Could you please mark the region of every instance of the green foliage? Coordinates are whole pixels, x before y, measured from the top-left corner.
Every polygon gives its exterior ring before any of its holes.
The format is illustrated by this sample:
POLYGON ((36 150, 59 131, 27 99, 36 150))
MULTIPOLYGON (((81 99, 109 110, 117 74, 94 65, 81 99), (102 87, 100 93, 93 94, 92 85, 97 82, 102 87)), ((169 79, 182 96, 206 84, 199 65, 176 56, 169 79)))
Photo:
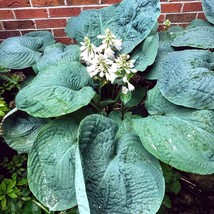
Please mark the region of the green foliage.
MULTIPOLYGON (((78 45, 70 46, 59 44, 53 44, 50 35, 42 32, 29 34, 24 37, 17 37, 6 40, 0 45, 0 66, 19 69, 31 66, 38 72, 18 93, 15 100, 17 109, 24 112, 9 113, 3 122, 4 137, 8 145, 20 152, 28 152, 28 180, 30 189, 39 201, 35 203, 48 213, 66 210, 72 214, 77 205, 79 214, 134 213, 143 213, 152 214, 157 212, 162 202, 167 207, 171 206, 170 198, 167 194, 172 192, 176 194, 180 191, 179 175, 172 167, 184 171, 201 174, 214 174, 213 155, 214 120, 213 65, 212 38, 213 24, 202 21, 193 21, 187 29, 167 26, 167 31, 156 34, 156 24, 160 11, 160 0, 124 0, 119 4, 97 10, 83 11, 80 16, 71 18, 66 28, 68 35, 78 41, 78 45), (165 163, 161 168, 159 160, 165 163), (193 34, 197 34, 190 43, 193 34)), ((6 208, 9 200, 19 200, 22 187, 17 187, 19 180, 11 177, 1 183, 1 201, 6 208), (8 195, 9 185, 12 194, 8 195)), ((25 212, 39 212, 38 208, 31 200, 25 208, 25 212)), ((212 5, 206 4, 207 16, 212 16, 211 10, 212 5)))

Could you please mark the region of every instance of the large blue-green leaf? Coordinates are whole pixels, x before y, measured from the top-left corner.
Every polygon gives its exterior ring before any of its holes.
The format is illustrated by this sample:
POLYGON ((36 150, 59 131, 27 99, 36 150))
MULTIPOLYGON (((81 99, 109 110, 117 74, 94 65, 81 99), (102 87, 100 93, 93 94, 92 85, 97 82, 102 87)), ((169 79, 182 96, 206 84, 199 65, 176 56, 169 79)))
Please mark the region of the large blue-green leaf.
POLYGON ((192 47, 196 48, 207 49, 214 48, 214 26, 210 27, 211 26, 195 26, 197 27, 192 27, 188 29, 186 29, 180 32, 173 41, 171 45, 175 47, 192 47))
POLYGON ((97 37, 98 34, 103 34, 106 28, 109 28, 118 38, 123 40, 123 48, 122 52, 126 53, 130 52, 147 37, 155 25, 160 14, 160 4, 159 0, 124 0, 118 5, 113 6, 105 8, 99 10, 83 11, 79 17, 75 17, 70 19, 66 28, 66 32, 71 38, 75 38, 79 42, 81 42, 85 36, 88 36, 95 45, 101 44, 97 37))
POLYGON ((212 0, 202 0, 202 4, 203 10, 207 19, 213 24, 214 24, 214 1, 212 0))
POLYGON ((61 43, 57 43, 57 44, 50 46, 45 49, 44 54, 37 64, 37 67, 39 71, 43 71, 50 67, 51 66, 56 66, 57 64, 68 63, 68 64, 71 62, 76 61, 80 62, 80 50, 79 46, 75 45, 71 45, 67 46, 61 43))
POLYGON ((116 123, 110 119, 100 115, 90 115, 81 122, 79 132, 79 141, 81 150, 83 157, 85 179, 86 183, 86 187, 90 205, 91 213, 95 214, 112 213, 119 213, 123 214, 132 213, 142 213, 151 214, 156 213, 160 206, 164 193, 164 181, 161 168, 157 160, 145 150, 137 135, 133 134, 126 134, 116 141, 115 138, 117 127, 116 123))
POLYGON ((27 67, 31 67, 33 65, 40 59, 41 55, 41 53, 37 51, 43 46, 43 40, 39 37, 24 37, 19 36, 21 37, 12 37, 5 40, 0 44, 0 66, 7 68, 16 69, 22 69, 27 67))
POLYGON ((88 74, 84 66, 77 62, 72 62, 69 64, 58 64, 49 68, 44 71, 39 73, 32 81, 29 85, 20 90, 16 98, 16 105, 18 109, 28 112, 31 115, 38 117, 42 117, 46 118, 50 117, 54 117, 67 114, 75 111, 88 104, 94 96, 95 92, 89 85, 91 84, 91 79, 88 74))
POLYGON ((150 79, 155 80, 153 79, 158 79, 160 75, 160 70, 159 68, 160 62, 165 55, 170 52, 174 51, 174 49, 171 45, 172 40, 176 37, 177 33, 183 28, 172 27, 174 28, 170 28, 168 31, 160 32, 159 33, 159 43, 157 55, 154 63, 152 66, 152 68, 145 76, 146 79, 150 79))
POLYGON ((78 126, 73 120, 69 119, 59 119, 53 121, 45 126, 40 132, 35 141, 31 151, 30 151, 28 159, 28 178, 29 186, 32 192, 38 200, 51 210, 63 210, 71 208, 77 204, 76 200, 75 185, 74 187, 75 179, 75 156, 77 148, 77 140, 76 142, 78 126))
POLYGON ((192 20, 188 26, 185 28, 187 29, 195 27, 198 27, 200 26, 203 27, 201 26, 205 27, 203 26, 212 27, 214 26, 209 22, 205 20, 201 19, 195 19, 193 20, 192 20))
POLYGON ((46 31, 32 31, 34 32, 30 32, 24 35, 24 36, 29 37, 35 37, 39 38, 38 37, 42 39, 43 41, 43 46, 39 49, 43 51, 46 47, 54 44, 55 42, 55 40, 52 34, 50 33, 52 32, 46 31))
POLYGON ((157 87, 156 87, 148 92, 148 97, 146 101, 146 107, 151 116, 146 118, 136 119, 133 120, 134 127, 145 147, 149 152, 162 161, 178 169, 189 172, 203 174, 209 174, 214 173, 214 140, 214 112, 211 110, 196 110, 174 105, 165 99, 161 94, 157 87))
POLYGON ((90 38, 92 43, 98 46, 101 42, 101 40, 97 38, 98 35, 103 34, 104 34, 105 29, 111 27, 107 25, 109 21, 110 23, 110 19, 113 19, 114 14, 116 6, 110 6, 112 7, 108 7, 97 10, 88 10, 81 12, 81 14, 77 17, 71 17, 68 22, 65 31, 69 37, 74 38, 79 42, 82 42, 86 36, 90 38))
POLYGON ((135 68, 139 71, 143 71, 149 66, 153 64, 157 55, 158 48, 159 42, 159 37, 157 33, 155 34, 150 36, 145 39, 142 44, 140 44, 131 56, 131 59, 135 60, 135 64, 134 62, 135 68))
POLYGON ((160 77, 158 81, 158 86, 163 96, 171 102, 175 104, 184 106, 192 108, 203 109, 214 109, 214 71, 213 73, 214 65, 214 55, 212 52, 203 50, 185 50, 183 51, 178 51, 172 52, 166 55, 161 61, 159 67, 161 73, 160 77))
POLYGON ((28 153, 30 150, 33 144, 36 137, 43 126, 49 122, 49 120, 45 119, 36 118, 26 114, 26 113, 18 111, 14 113, 5 119, 2 126, 3 132, 3 136, 5 141, 10 147, 14 149, 19 153, 28 153))

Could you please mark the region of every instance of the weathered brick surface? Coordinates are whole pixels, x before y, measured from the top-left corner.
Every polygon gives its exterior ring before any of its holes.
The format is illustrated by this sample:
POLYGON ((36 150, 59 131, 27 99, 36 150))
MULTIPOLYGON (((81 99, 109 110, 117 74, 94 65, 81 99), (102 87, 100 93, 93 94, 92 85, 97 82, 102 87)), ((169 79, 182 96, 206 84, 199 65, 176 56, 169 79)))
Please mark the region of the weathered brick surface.
POLYGON ((86 5, 93 4, 91 5, 95 4, 99 4, 99 0, 83 0, 85 1, 81 0, 67 0, 67 4, 70 5, 86 5))
POLYGON ((54 36, 57 37, 66 37, 66 32, 65 34, 64 29, 54 29, 53 32, 54 36))
POLYGON ((60 28, 65 27, 66 23, 66 19, 45 19, 43 20, 35 20, 37 28, 60 28))
POLYGON ((1 39, 5 39, 10 37, 19 36, 21 35, 19 31, 0 31, 0 37, 1 39))
POLYGON ((51 8, 49 9, 50 17, 67 17, 76 16, 80 14, 80 8, 57 8, 59 9, 53 8, 51 8))
POLYGON ((0 19, 14 19, 14 16, 12 10, 1 10, 0 13, 0 19))
POLYGON ((197 14, 195 13, 189 13, 187 14, 168 14, 166 15, 166 19, 168 19, 173 23, 179 23, 186 22, 190 22, 194 19, 195 19, 197 14))
POLYGON ((121 2, 121 0, 102 0, 102 4, 115 4, 121 2))
POLYGON ((0 8, 10 8, 25 7, 29 7, 30 5, 30 4, 29 0, 0 0, 0 8))
POLYGON ((161 9, 162 13, 172 13, 179 12, 177 13, 181 12, 182 4, 183 3, 165 3, 161 5, 161 9))
POLYGON ((183 8, 183 12, 199 11, 202 11, 202 6, 201 2, 193 2, 189 3, 185 3, 183 8))
POLYGON ((46 6, 59 6, 64 5, 64 0, 31 0, 34 7, 35 6, 39 6, 37 7, 46 6))
POLYGON ((61 42, 61 43, 69 45, 69 44, 73 44, 73 40, 69 38, 65 38, 61 37, 63 38, 55 38, 57 42, 61 42))
POLYGON ((16 18, 21 19, 26 19, 41 18, 48 18, 48 14, 47 9, 21 9, 19 10, 15 10, 14 12, 16 16, 16 18))
POLYGON ((3 21, 3 25, 6 31, 7 30, 23 29, 30 29, 35 28, 35 25, 33 21, 31 20, 24 20, 22 21, 3 21))

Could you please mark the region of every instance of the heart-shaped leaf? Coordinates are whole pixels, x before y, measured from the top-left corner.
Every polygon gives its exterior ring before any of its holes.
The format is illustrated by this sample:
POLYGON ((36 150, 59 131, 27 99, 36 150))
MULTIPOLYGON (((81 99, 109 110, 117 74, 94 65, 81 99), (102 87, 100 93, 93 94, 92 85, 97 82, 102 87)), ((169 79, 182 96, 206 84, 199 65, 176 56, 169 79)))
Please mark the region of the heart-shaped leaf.
POLYGON ((30 32, 24 35, 24 36, 29 37, 35 37, 39 38, 38 37, 42 39, 43 41, 43 45, 40 49, 41 51, 45 51, 43 50, 48 46, 53 45, 55 42, 55 40, 51 32, 47 31, 32 31, 34 32, 30 32))
POLYGON ((182 51, 175 51, 168 54, 161 60, 159 67, 161 73, 160 77, 158 81, 158 86, 163 96, 171 102, 175 104, 180 105, 187 107, 201 109, 214 109, 214 71, 213 73, 214 65, 214 55, 212 52, 203 50, 186 50, 182 51))
POLYGON ((57 64, 68 63, 75 61, 80 62, 80 50, 79 46, 75 45, 64 46, 66 45, 59 43, 56 44, 51 46, 49 46, 45 49, 44 54, 37 64, 37 67, 39 71, 43 71, 50 67, 51 66, 56 66, 57 64))
POLYGON ((47 124, 50 121, 46 119, 36 118, 26 114, 26 113, 18 111, 14 113, 5 119, 2 126, 3 132, 3 136, 5 141, 8 145, 19 153, 28 153, 30 150, 32 146, 37 135, 43 126, 47 124))
POLYGON ((32 81, 29 85, 20 90, 16 98, 16 105, 18 109, 28 112, 31 115, 44 118, 53 117, 64 115, 75 111, 88 104, 94 96, 95 92, 89 85, 91 84, 91 79, 88 74, 84 66, 77 62, 72 62, 69 64, 59 64, 55 66, 52 66, 44 71, 39 73, 32 81))
POLYGON ((133 53, 131 56, 131 59, 135 60, 135 64, 134 62, 135 68, 139 71, 143 71, 149 66, 153 64, 155 60, 157 54, 159 41, 159 37, 157 33, 155 34, 150 36, 145 39, 133 53))
POLYGON ((139 1, 131 0, 123 0, 120 4, 98 10, 84 11, 81 13, 79 17, 75 17, 70 19, 66 28, 66 32, 71 38, 75 38, 79 42, 83 41, 84 37, 88 36, 95 45, 100 45, 100 40, 97 39, 97 35, 103 34, 106 28, 108 28, 115 34, 117 38, 123 40, 123 53, 128 53, 130 52, 147 37, 155 25, 160 14, 160 4, 159 0, 137 0, 139 1))
POLYGON ((75 156, 77 148, 77 140, 76 142, 78 126, 73 120, 69 119, 57 119, 48 124, 41 130, 36 139, 31 151, 30 150, 28 161, 28 180, 29 186, 31 190, 38 200, 51 210, 56 211, 68 209, 76 205, 76 196, 74 183, 75 181, 75 156))
POLYGON ((157 87, 149 91, 146 103, 146 107, 151 116, 146 118, 136 119, 133 120, 134 127, 145 147, 149 152, 162 161, 180 170, 194 173, 205 174, 209 174, 214 173, 214 151, 213 147, 214 131, 214 112, 211 110, 196 110, 174 105, 165 99, 161 94, 157 87))
POLYGON ((156 213, 160 206, 164 193, 164 181, 161 168, 158 161, 145 150, 137 135, 131 134, 126 134, 115 142, 115 137, 117 129, 116 123, 110 119, 100 115, 90 115, 81 122, 79 130, 79 140, 83 161, 86 186, 91 212, 92 214, 115 213, 119 213, 123 214, 132 213, 156 213))
POLYGON ((41 57, 41 53, 37 51, 43 46, 43 40, 39 37, 24 37, 19 36, 21 37, 12 37, 5 40, 0 44, 0 66, 7 68, 14 69, 21 69, 25 68, 30 67, 36 63, 40 58, 41 57))
POLYGON ((186 29, 180 32, 173 41, 171 45, 175 47, 192 47, 196 48, 207 49, 214 48, 214 27, 206 26, 199 26, 195 27, 192 27, 188 29, 186 29))

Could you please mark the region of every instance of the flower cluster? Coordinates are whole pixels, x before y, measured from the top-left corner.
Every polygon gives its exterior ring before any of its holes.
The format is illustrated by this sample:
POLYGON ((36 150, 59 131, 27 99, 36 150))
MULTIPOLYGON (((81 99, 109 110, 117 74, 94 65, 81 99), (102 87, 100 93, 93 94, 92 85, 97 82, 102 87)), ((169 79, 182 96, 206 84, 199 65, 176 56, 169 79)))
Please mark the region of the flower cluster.
POLYGON ((90 39, 87 37, 84 38, 84 42, 81 42, 81 59, 87 66, 87 70, 89 74, 92 78, 103 78, 109 82, 114 83, 116 79, 122 80, 122 93, 127 95, 128 91, 133 91, 135 88, 129 81, 137 71, 134 67, 134 60, 129 60, 130 56, 125 54, 118 54, 119 51, 122 50, 122 40, 116 39, 116 36, 108 29, 105 30, 105 35, 97 35, 98 39, 102 39, 101 46, 97 47, 91 43, 90 39))

